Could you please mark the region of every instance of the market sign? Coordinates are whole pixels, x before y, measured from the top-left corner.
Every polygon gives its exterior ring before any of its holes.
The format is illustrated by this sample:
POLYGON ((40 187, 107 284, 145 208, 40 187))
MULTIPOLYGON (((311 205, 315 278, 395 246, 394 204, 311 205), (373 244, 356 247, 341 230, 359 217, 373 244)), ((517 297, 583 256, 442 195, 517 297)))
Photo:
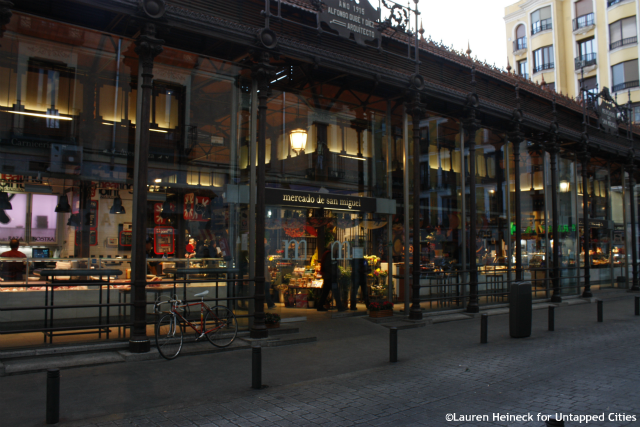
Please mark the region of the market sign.
POLYGON ((616 135, 618 134, 617 115, 616 108, 610 103, 605 101, 601 101, 599 108, 599 125, 605 132, 616 135))
POLYGON ((320 14, 320 20, 325 23, 332 29, 337 31, 341 37, 348 38, 352 35, 357 43, 363 45, 365 41, 369 41, 378 40, 381 36, 380 32, 375 28, 376 22, 380 16, 379 9, 375 9, 368 0, 322 0, 325 6, 320 14))
POLYGON ((265 203, 269 205, 280 205, 311 208, 324 208, 338 210, 348 210, 358 212, 376 212, 377 203, 375 198, 349 196, 327 193, 307 192, 268 188, 265 191, 265 203))
MULTIPOLYGON (((607 220, 603 220, 589 219, 589 228, 594 229, 612 229, 613 227, 613 221, 607 220)), ((579 227, 583 227, 584 222, 582 218, 580 219, 579 220, 579 227)))

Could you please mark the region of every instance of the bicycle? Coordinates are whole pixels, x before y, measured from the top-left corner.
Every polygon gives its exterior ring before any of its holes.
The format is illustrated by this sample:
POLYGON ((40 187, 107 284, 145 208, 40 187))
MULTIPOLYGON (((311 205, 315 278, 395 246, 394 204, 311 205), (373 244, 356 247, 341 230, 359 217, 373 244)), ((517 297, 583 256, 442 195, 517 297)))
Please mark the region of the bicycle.
POLYGON ((236 317, 230 309, 224 306, 209 307, 204 301, 204 297, 210 291, 204 291, 193 296, 202 298, 200 302, 184 304, 175 297, 167 301, 161 301, 156 304, 156 312, 163 313, 156 325, 155 335, 158 351, 165 359, 170 360, 176 358, 182 349, 185 324, 191 327, 196 333, 196 341, 205 337, 215 346, 221 348, 229 346, 236 338, 238 326, 236 317), (192 306, 200 305, 200 325, 194 324, 183 316, 181 312, 187 310, 192 306), (170 303, 170 310, 163 312, 159 310, 159 305, 170 303))

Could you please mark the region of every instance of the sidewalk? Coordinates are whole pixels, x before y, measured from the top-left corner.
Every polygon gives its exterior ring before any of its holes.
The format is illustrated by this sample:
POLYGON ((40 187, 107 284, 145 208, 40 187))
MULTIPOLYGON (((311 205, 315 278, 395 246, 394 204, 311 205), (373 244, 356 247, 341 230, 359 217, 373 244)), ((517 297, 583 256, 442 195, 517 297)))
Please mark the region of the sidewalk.
MULTIPOLYGON (((556 332, 547 332, 547 310, 534 310, 533 337, 519 340, 508 338, 508 316, 497 314, 489 318, 489 345, 479 345, 479 319, 472 318, 454 322, 436 323, 399 332, 399 363, 388 364, 388 329, 362 318, 348 318, 325 321, 313 320, 296 324, 304 334, 318 337, 318 341, 296 346, 263 349, 263 383, 271 386, 264 391, 251 390, 251 356, 249 351, 198 355, 180 358, 170 362, 162 360, 113 364, 62 371, 61 413, 62 425, 236 425, 382 425, 457 425, 445 422, 445 413, 480 414, 496 412, 531 412, 600 413, 604 411, 637 414, 640 375, 634 364, 639 348, 640 318, 633 316, 633 295, 619 291, 605 295, 605 323, 596 323, 596 304, 585 303, 562 306, 556 309, 556 332)), ((41 425, 44 419, 45 373, 0 377, 0 410, 7 425, 41 425)), ((600 425, 626 425, 619 422, 600 425)))

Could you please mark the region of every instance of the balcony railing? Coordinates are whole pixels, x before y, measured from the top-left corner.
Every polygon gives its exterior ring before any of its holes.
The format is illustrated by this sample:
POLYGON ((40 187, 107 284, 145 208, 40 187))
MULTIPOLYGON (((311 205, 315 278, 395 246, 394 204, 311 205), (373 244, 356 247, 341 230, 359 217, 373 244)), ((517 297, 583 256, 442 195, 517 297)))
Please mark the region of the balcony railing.
POLYGON ((543 70, 552 69, 554 68, 554 63, 552 62, 548 62, 550 63, 545 63, 538 65, 534 66, 533 72, 536 73, 543 70))
POLYGON ((622 2, 625 0, 608 0, 607 2, 607 6, 609 7, 622 2))
POLYGON ((575 19, 573 19, 573 27, 574 31, 579 29, 582 28, 594 25, 595 23, 594 17, 594 13, 588 13, 590 14, 583 15, 575 19))
POLYGON ((549 18, 544 20, 538 21, 533 23, 531 33, 533 35, 546 30, 552 29, 552 22, 551 18, 549 18))
POLYGON ((575 70, 578 70, 584 67, 587 67, 592 65, 596 65, 596 60, 597 54, 595 53, 591 53, 589 54, 582 55, 580 56, 575 58, 575 70))
POLYGON ((632 36, 634 37, 631 37, 619 40, 610 44, 610 50, 612 50, 625 45, 633 44, 637 43, 637 36, 632 36))
POLYGON ((515 52, 526 49, 527 47, 527 41, 526 37, 521 37, 523 38, 519 38, 513 42, 513 52, 515 52))
POLYGON ((614 92, 631 88, 638 87, 640 86, 640 81, 636 80, 634 81, 630 81, 619 84, 614 84, 612 88, 613 93, 614 92))

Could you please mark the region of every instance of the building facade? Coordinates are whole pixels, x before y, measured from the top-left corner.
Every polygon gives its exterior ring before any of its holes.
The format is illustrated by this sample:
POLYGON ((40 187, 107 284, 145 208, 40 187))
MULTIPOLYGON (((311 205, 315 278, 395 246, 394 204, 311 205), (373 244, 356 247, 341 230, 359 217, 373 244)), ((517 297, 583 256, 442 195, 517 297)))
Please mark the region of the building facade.
POLYGON ((522 0, 505 8, 506 35, 509 61, 515 72, 537 83, 545 83, 550 88, 574 98, 580 97, 581 90, 594 95, 607 86, 621 104, 631 100, 634 110, 633 123, 640 121, 640 86, 638 74, 639 47, 638 42, 638 19, 640 5, 637 1, 623 0, 534 1, 522 0))
POLYGON ((155 321, 154 303, 175 295, 187 301, 202 290, 210 290, 207 300, 231 307, 254 338, 266 336, 264 304, 274 302, 282 316, 307 307, 325 285, 318 273, 323 255, 338 264, 331 292, 356 309, 374 298, 393 300, 410 319, 421 319, 423 310, 458 308, 477 313, 484 304, 506 303, 510 282, 530 280, 533 298, 560 301, 567 296, 589 296, 593 287, 637 288, 636 175, 638 132, 630 123, 629 106, 601 99, 599 115, 571 99, 422 37, 416 1, 411 9, 388 2, 288 0, 217 2, 143 0, 61 1, 23 0, 18 4, 2 1, 0 120, 0 241, 4 247, 17 238, 27 259, 4 256, 0 286, 0 340, 11 346, 52 343, 78 333, 101 339, 127 339, 133 351, 148 351, 155 321), (599 120, 605 107, 614 113, 610 122, 599 120))

